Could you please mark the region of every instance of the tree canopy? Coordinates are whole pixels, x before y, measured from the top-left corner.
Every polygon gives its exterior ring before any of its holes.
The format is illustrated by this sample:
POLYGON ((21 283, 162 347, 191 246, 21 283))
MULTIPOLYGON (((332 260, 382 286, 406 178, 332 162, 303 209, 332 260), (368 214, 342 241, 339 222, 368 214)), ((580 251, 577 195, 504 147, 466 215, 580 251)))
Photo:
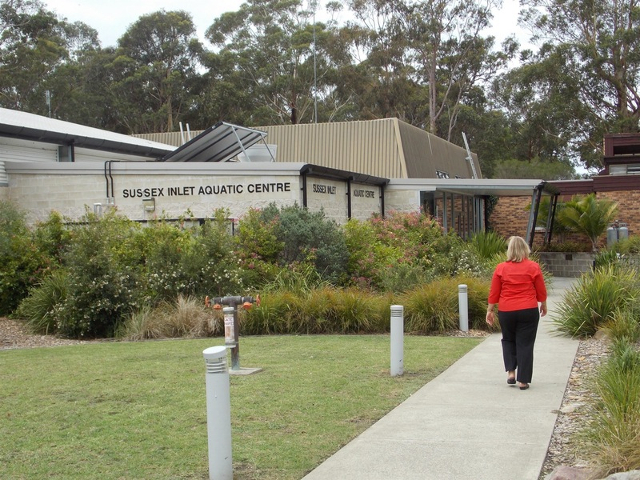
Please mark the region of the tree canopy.
POLYGON ((537 51, 522 50, 513 37, 498 45, 487 32, 501 0, 446 1, 440 0, 348 0, 343 2, 312 0, 248 0, 237 9, 214 19, 205 34, 209 47, 197 38, 192 16, 184 11, 159 11, 143 15, 126 30, 115 47, 101 48, 97 32, 86 24, 70 22, 47 9, 40 0, 0 0, 0 106, 125 133, 176 131, 180 122, 189 122, 193 129, 205 128, 222 120, 249 126, 362 120, 395 117, 462 146, 464 132, 478 155, 485 175, 521 175, 536 166, 545 169, 549 177, 573 178, 575 165, 599 168, 604 133, 638 132, 640 101, 638 90, 640 59, 639 7, 631 0, 605 1, 523 0, 520 22, 530 30, 537 51))

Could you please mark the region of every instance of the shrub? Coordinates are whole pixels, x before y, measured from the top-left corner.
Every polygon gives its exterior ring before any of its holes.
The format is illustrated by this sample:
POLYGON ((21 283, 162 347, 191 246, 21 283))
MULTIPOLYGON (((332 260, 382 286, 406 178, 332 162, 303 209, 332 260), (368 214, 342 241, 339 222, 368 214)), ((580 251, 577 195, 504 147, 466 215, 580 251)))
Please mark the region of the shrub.
POLYGON ((470 243, 480 257, 484 259, 492 259, 495 255, 506 252, 507 248, 507 244, 506 240, 495 232, 491 231, 482 231, 474 234, 470 239, 470 243))
POLYGON ((118 329, 117 336, 123 338, 134 341, 148 339, 183 337, 207 337, 222 333, 224 329, 222 323, 211 311, 206 309, 203 302, 199 298, 180 296, 173 302, 164 302, 154 308, 146 304, 140 309, 130 314, 118 329))
POLYGON ((379 288, 395 290, 393 285, 384 285, 387 271, 398 265, 411 265, 407 262, 401 261, 405 253, 402 248, 387 244, 384 239, 376 230, 371 222, 351 219, 344 227, 346 245, 349 253, 348 264, 348 274, 351 284, 366 288, 379 288))
POLYGON ((305 300, 298 295, 288 291, 279 291, 261 295, 261 304, 246 312, 245 317, 240 326, 241 333, 248 335, 302 333, 308 333, 303 322, 302 306, 305 300))
POLYGON ((631 343, 636 343, 640 338, 640 312, 636 302, 636 307, 632 306, 623 309, 619 308, 615 310, 608 320, 607 320, 602 328, 609 338, 615 341, 625 340, 631 343))
POLYGON ((459 328, 459 317, 458 285, 467 284, 467 291, 469 327, 477 329, 489 329, 485 322, 486 304, 490 285, 489 281, 467 276, 456 276, 458 277, 442 278, 408 292, 400 298, 401 304, 405 305, 405 322, 407 331, 420 334, 441 333, 459 328))
POLYGON ((269 220, 263 217, 261 210, 251 209, 239 220, 237 232, 234 238, 236 246, 236 255, 239 260, 242 271, 242 283, 252 289, 258 289, 275 278, 278 272, 277 264, 278 258, 284 247, 283 242, 279 241, 276 234, 276 228, 278 223, 276 214, 269 220))
POLYGON ((39 334, 53 334, 57 332, 58 316, 58 311, 66 299, 68 286, 68 278, 65 270, 57 270, 43 280, 40 285, 33 288, 30 292, 28 297, 22 300, 16 312, 16 316, 26 319, 28 328, 32 333, 39 334))
POLYGON ((595 381, 595 391, 599 397, 599 401, 592 405, 592 413, 589 424, 583 433, 586 447, 597 461, 595 468, 598 475, 603 477, 615 472, 629 471, 640 468, 640 353, 634 345, 625 340, 615 342, 609 359, 599 368, 595 381))
POLYGON ((398 263, 399 264, 382 267, 379 282, 379 286, 383 291, 397 293, 403 293, 421 284, 426 283, 433 278, 427 270, 420 264, 398 263))
POLYGON ((634 269, 621 266, 609 265, 584 274, 572 288, 566 293, 558 310, 558 314, 553 321, 558 330, 573 337, 590 337, 602 326, 609 321, 611 317, 617 309, 623 309, 638 297, 637 273, 634 269))
POLYGON ((286 265, 295 262, 304 262, 311 258, 318 273, 326 280, 334 284, 341 284, 346 277, 348 254, 343 231, 334 221, 326 219, 323 211, 313 212, 295 205, 296 206, 283 207, 278 214, 279 221, 276 231, 278 240, 284 244, 279 260, 282 264, 286 265))
POLYGON ((65 256, 68 272, 68 284, 67 295, 61 305, 58 317, 58 330, 62 335, 72 337, 108 337, 114 334, 119 323, 130 313, 138 308, 141 302, 138 271, 130 265, 132 255, 135 232, 140 226, 112 212, 108 212, 99 220, 94 214, 86 214, 86 224, 73 230, 71 247, 65 256))
POLYGON ((626 239, 621 240, 614 244, 613 248, 618 252, 623 255, 632 254, 640 254, 640 235, 633 235, 626 239))
POLYGON ((43 252, 39 250, 26 223, 25 213, 10 202, 0 201, 0 316, 12 313, 23 299, 27 296, 30 288, 46 276, 52 262, 43 252))
POLYGON ((52 211, 46 221, 37 223, 33 234, 35 244, 38 250, 51 260, 57 266, 61 265, 64 252, 68 249, 71 238, 71 234, 69 230, 65 225, 62 215, 58 212, 52 211))
POLYGON ((617 213, 617 203, 611 201, 607 199, 597 199, 595 194, 590 194, 584 197, 575 196, 571 201, 566 203, 562 209, 557 214, 557 218, 558 222, 568 228, 588 236, 592 244, 592 251, 596 252, 598 249, 598 240, 607 230, 608 226, 615 217, 617 213))

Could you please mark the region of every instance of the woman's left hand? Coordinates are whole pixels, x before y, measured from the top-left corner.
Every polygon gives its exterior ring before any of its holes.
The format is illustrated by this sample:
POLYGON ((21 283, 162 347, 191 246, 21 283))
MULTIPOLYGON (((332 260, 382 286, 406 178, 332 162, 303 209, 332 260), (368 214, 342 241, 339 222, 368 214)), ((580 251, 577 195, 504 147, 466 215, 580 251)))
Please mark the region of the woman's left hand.
POLYGON ((491 326, 493 326, 495 321, 494 312, 492 311, 487 311, 486 318, 486 323, 491 326))

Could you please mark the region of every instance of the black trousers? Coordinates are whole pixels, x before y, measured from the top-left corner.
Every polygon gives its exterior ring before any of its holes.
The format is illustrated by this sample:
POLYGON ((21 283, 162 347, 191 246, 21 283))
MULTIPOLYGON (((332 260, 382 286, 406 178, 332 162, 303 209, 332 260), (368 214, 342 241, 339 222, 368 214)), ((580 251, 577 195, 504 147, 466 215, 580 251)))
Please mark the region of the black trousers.
POLYGON ((498 317, 502 332, 502 346, 505 371, 517 370, 517 381, 524 383, 530 383, 532 378, 533 368, 533 352, 540 316, 538 308, 532 308, 514 311, 498 311, 498 317))

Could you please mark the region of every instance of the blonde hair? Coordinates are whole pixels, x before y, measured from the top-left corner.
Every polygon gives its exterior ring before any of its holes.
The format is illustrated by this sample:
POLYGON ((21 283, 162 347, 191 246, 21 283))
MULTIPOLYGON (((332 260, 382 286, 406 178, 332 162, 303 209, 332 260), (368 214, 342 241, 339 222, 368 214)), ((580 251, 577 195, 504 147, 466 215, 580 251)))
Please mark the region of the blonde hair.
POLYGON ((529 246, 523 238, 518 236, 513 236, 509 238, 507 252, 507 261, 520 262, 528 258, 531 251, 529 246))

